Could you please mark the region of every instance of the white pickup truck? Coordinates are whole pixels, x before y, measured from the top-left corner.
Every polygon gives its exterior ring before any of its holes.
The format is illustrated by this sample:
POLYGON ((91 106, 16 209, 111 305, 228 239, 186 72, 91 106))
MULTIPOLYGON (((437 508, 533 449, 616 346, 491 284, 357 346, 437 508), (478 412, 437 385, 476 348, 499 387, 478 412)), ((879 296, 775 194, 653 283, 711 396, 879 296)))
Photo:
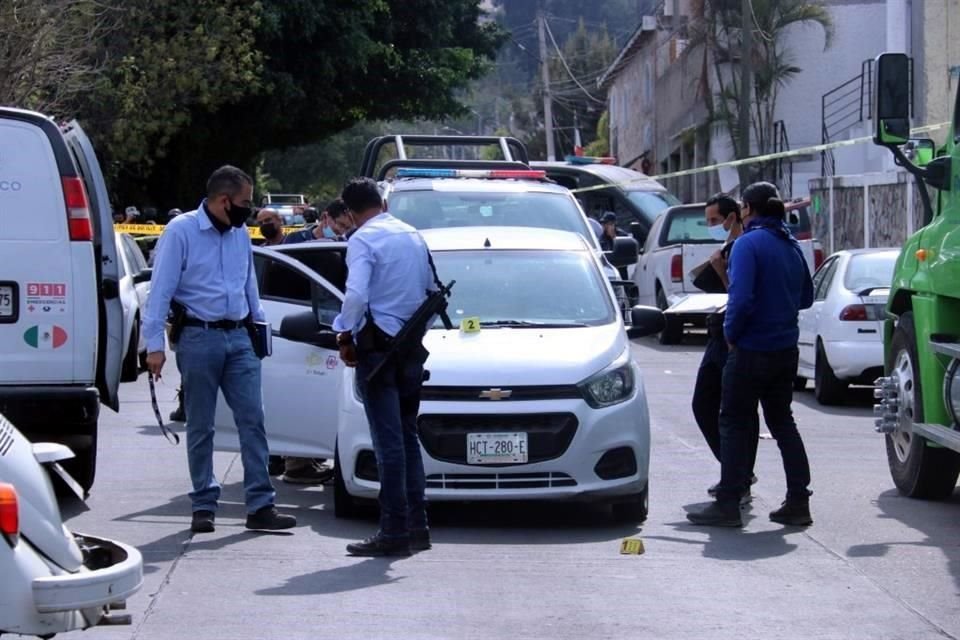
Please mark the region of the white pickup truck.
MULTIPOLYGON (((633 274, 633 279, 637 289, 637 304, 655 306, 665 311, 666 327, 660 335, 660 344, 676 344, 682 340, 685 328, 689 325, 703 327, 708 315, 723 304, 724 295, 706 294, 694 286, 691 271, 706 261, 723 244, 712 239, 707 231, 703 204, 673 206, 659 216, 650 230, 633 274)), ((799 240, 812 274, 822 255, 813 240, 799 240)))

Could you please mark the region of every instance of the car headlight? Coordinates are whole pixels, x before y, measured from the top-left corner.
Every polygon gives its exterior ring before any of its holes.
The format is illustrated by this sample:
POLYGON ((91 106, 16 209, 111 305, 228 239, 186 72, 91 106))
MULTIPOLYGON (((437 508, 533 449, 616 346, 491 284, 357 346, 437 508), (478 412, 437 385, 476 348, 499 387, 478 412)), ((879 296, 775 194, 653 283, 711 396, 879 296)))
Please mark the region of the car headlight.
POLYGON ((593 408, 605 408, 626 401, 632 396, 635 385, 634 373, 629 360, 629 352, 625 352, 625 355, 620 357, 611 366, 581 383, 580 387, 588 404, 593 408))
POLYGON ((953 418, 954 424, 960 424, 960 360, 954 360, 950 365, 946 373, 944 380, 944 401, 946 406, 953 418))

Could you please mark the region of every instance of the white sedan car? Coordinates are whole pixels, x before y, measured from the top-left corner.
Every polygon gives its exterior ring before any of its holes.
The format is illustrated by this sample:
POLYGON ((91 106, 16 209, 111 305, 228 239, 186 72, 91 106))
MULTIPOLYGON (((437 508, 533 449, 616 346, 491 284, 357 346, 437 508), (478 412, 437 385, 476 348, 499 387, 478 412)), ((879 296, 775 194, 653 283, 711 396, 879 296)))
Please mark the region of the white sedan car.
POLYGON ((115 609, 123 609, 125 599, 138 591, 142 583, 142 556, 135 548, 121 543, 70 532, 63 524, 50 478, 40 462, 63 474, 57 462, 73 456, 65 446, 45 443, 32 444, 0 414, 0 577, 0 636, 7 633, 49 637, 55 634, 105 624, 130 624, 129 616, 110 613, 115 609))
MULTIPOLYGON (((423 231, 443 281, 455 280, 449 311, 457 327, 449 332, 439 324, 426 335, 429 378, 424 387, 419 422, 429 500, 499 500, 578 499, 609 502, 620 519, 640 521, 646 518, 650 437, 648 408, 640 371, 631 354, 629 338, 659 332, 663 314, 651 308, 632 309, 634 325, 627 329, 597 254, 579 234, 541 229, 486 227, 423 231)), ((305 243, 276 251, 255 249, 255 263, 267 318, 276 328, 272 357, 263 362, 263 389, 267 433, 273 454, 335 459, 335 511, 338 516, 351 516, 359 499, 377 499, 379 483, 367 420, 355 386, 354 372, 341 364, 330 326, 340 307, 346 277, 342 243, 305 243)), ((238 450, 238 441, 230 412, 221 397, 216 419, 218 449, 238 450)))
POLYGON ((813 278, 815 297, 813 307, 800 311, 799 324, 800 331, 799 346, 800 354, 796 387, 803 390, 808 379, 814 379, 816 399, 823 405, 840 403, 849 384, 872 385, 875 379, 883 375, 883 321, 895 263, 900 249, 864 249, 838 252, 824 262, 813 278))
POLYGON ((150 280, 152 273, 141 250, 131 235, 117 232, 116 243, 120 264, 120 297, 124 312, 123 335, 124 351, 121 382, 132 382, 137 379, 146 357, 146 344, 142 337, 141 326, 142 313, 145 308, 150 289, 150 280))

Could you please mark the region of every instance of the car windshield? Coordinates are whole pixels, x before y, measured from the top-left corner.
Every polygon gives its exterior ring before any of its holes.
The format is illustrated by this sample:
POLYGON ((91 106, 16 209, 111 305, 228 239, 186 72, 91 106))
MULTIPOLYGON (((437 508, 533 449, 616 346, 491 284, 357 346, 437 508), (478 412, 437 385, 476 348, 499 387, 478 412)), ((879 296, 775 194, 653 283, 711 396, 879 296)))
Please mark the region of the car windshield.
POLYGON ((718 242, 710 236, 706 222, 703 208, 686 208, 674 211, 670 214, 670 219, 666 221, 667 226, 664 245, 684 243, 714 243, 718 242))
POLYGON ((849 263, 844 278, 844 287, 851 291, 860 291, 876 288, 889 288, 892 282, 894 267, 899 252, 879 252, 853 255, 849 263))
MULTIPOLYGON (((437 251, 433 254, 439 276, 444 283, 455 279, 447 313, 458 328, 464 320, 479 319, 480 327, 560 327, 597 326, 612 323, 615 318, 615 310, 609 298, 608 289, 592 257, 587 252, 553 251, 499 250, 495 251, 437 251)), ((439 319, 434 327, 439 328, 443 326, 439 319)))
POLYGON ((652 222, 667 208, 673 206, 680 205, 681 201, 668 192, 632 191, 626 191, 627 196, 632 203, 641 210, 648 220, 652 222))
POLYGON ((572 198, 562 193, 500 192, 460 192, 425 190, 421 191, 399 191, 392 194, 389 201, 389 210, 391 214, 420 230, 439 228, 486 226, 533 227, 575 232, 588 239, 592 246, 597 246, 597 240, 572 198))

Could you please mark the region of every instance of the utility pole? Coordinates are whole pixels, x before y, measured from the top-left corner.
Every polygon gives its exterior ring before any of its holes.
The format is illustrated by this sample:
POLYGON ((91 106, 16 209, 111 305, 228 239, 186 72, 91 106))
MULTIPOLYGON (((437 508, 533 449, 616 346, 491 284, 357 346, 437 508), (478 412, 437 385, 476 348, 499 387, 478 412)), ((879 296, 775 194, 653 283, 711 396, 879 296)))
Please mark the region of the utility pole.
MULTIPOLYGON (((739 103, 739 154, 739 159, 750 157, 751 100, 753 84, 752 61, 753 23, 753 10, 751 0, 741 0, 742 26, 741 73, 741 81, 739 103)), ((746 182, 750 173, 748 164, 740 167, 741 190, 746 187, 746 182)))
POLYGON ((546 35, 546 17, 541 7, 538 13, 538 29, 539 47, 544 97, 544 113, 547 157, 547 161, 555 161, 556 157, 553 122, 552 100, 550 86, 550 79, 547 54, 546 35))

